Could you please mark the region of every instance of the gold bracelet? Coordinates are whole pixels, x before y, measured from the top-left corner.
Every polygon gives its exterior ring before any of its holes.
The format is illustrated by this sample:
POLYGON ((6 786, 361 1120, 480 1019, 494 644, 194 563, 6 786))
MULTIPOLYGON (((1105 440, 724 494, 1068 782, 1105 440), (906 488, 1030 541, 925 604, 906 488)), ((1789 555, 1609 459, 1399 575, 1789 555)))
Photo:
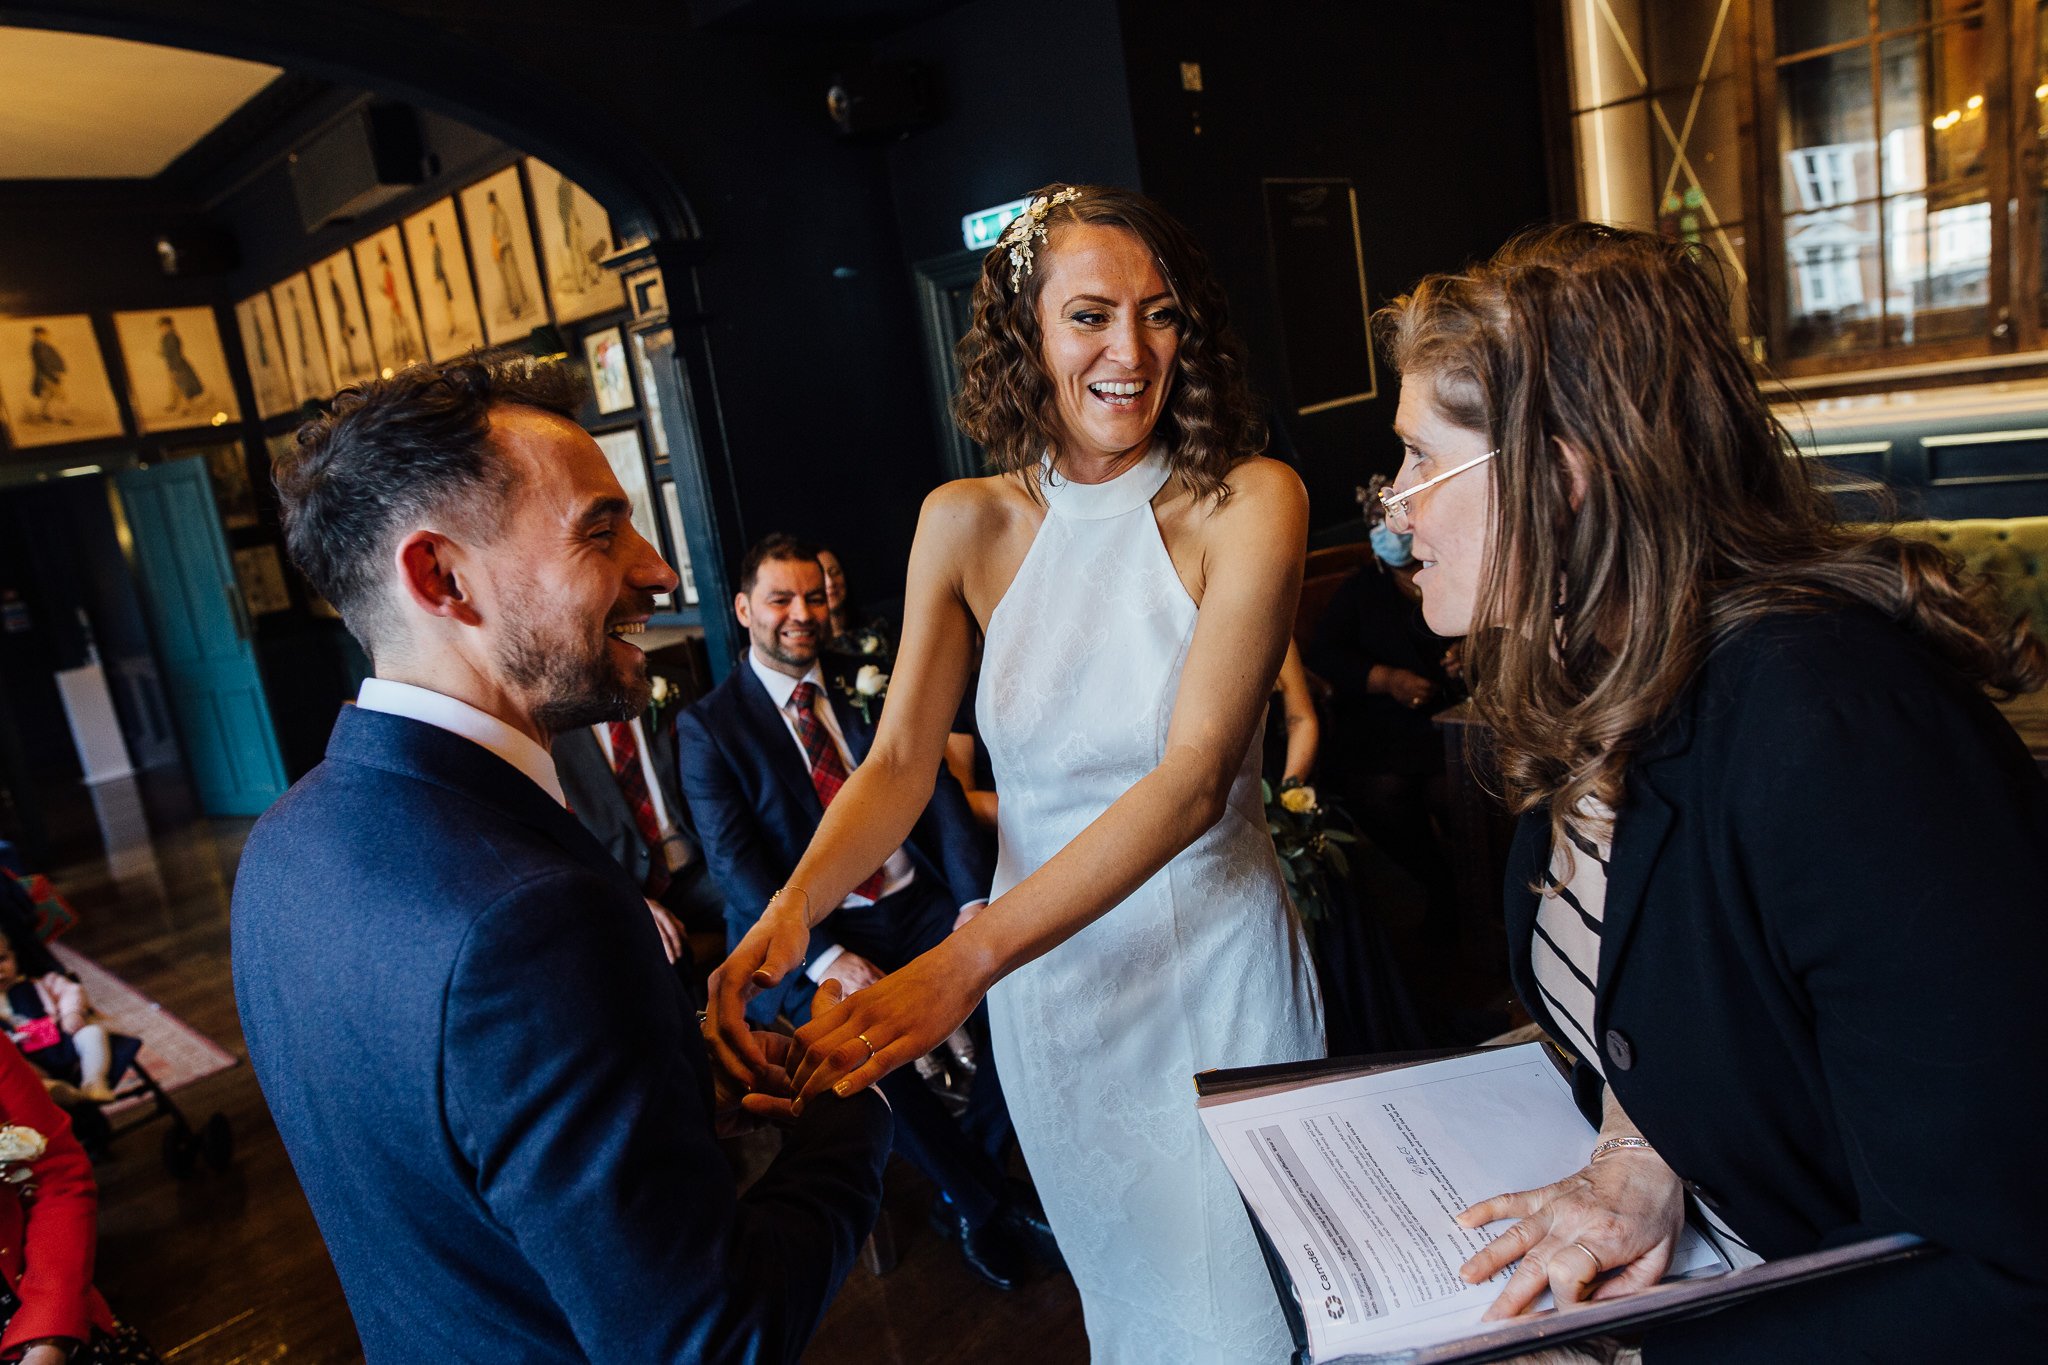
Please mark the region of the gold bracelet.
POLYGON ((770 895, 768 906, 774 906, 784 895, 792 890, 804 897, 805 903, 803 911, 803 917, 808 928, 811 922, 809 917, 810 899, 807 889, 801 888, 795 888, 785 885, 770 895))
POLYGON ((1602 1141, 1595 1146, 1589 1158, 1588 1165, 1618 1150, 1631 1149, 1640 1149, 1654 1151, 1653 1144, 1639 1136, 1619 1136, 1602 1141))

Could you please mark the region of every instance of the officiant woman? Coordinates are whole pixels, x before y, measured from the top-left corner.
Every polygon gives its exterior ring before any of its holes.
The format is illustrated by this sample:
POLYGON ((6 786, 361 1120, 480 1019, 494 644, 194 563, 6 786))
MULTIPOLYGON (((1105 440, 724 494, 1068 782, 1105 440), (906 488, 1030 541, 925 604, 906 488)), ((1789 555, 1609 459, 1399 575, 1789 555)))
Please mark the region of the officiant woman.
POLYGON ((2048 675, 2042 643, 1990 612, 1978 587, 1934 547, 1838 522, 1759 393, 1707 253, 1648 235, 1582 224, 1526 234, 1468 273, 1428 277, 1379 319, 1402 380, 1397 422, 1405 464, 1387 499, 1397 532, 1412 532, 1425 618, 1439 635, 1467 636, 1476 707, 1497 737, 1505 791, 1521 817, 1505 893, 1513 980, 1532 1015, 1578 1059, 1578 1093, 1601 1130, 1584 1170, 1552 1187, 1485 1199, 1460 1218, 1501 1232, 1464 1270, 1475 1282, 1520 1259, 1494 1314, 1521 1311, 1546 1287, 1564 1302, 1631 1292, 1661 1276, 1690 1199, 1737 1265, 1904 1231, 1927 1239, 1932 1254, 1787 1291, 1647 1336, 1646 1361, 2037 1359, 2048 1339, 2048 1023, 2038 979, 2048 953, 2048 787, 1986 694, 2033 689, 2048 675))

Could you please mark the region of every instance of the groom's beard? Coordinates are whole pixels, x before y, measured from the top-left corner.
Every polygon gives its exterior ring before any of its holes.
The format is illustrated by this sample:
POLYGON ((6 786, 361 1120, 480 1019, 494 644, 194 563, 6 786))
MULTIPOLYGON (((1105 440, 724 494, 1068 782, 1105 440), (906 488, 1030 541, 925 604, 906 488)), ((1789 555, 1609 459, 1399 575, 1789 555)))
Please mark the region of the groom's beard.
POLYGON ((563 623, 550 623, 527 611, 528 603, 522 599, 512 607, 518 618, 499 657, 506 676, 542 699, 533 705, 533 719, 547 733, 558 734, 606 721, 627 721, 645 709, 651 689, 644 656, 636 657, 625 672, 613 661, 608 644, 608 631, 601 631, 594 640, 563 623))

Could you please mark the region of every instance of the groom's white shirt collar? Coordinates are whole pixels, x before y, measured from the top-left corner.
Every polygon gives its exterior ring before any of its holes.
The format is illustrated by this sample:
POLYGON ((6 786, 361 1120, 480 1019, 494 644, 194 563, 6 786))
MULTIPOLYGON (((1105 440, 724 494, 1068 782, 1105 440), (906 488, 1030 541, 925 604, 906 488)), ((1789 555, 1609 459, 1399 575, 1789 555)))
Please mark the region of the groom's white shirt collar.
POLYGON ((374 677, 362 682, 356 703, 361 709, 403 717, 431 725, 476 743, 519 770, 547 792, 558 805, 568 805, 552 757, 541 745, 505 722, 453 697, 406 683, 374 677))

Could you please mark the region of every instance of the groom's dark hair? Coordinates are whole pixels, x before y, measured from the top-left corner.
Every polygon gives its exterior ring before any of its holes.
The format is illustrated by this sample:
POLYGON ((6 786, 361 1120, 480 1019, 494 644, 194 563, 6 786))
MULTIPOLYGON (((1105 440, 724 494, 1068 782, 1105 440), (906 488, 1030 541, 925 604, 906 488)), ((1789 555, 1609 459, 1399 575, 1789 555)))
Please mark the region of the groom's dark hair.
POLYGON ((531 406, 575 420, 588 388, 580 373, 562 364, 483 359, 470 355, 438 365, 418 365, 340 392, 325 413, 302 425, 274 470, 288 552, 309 583, 339 611, 352 634, 374 658, 377 640, 386 629, 383 587, 395 539, 431 518, 487 543, 499 510, 515 482, 513 467, 491 448, 489 410, 502 405, 531 406))

